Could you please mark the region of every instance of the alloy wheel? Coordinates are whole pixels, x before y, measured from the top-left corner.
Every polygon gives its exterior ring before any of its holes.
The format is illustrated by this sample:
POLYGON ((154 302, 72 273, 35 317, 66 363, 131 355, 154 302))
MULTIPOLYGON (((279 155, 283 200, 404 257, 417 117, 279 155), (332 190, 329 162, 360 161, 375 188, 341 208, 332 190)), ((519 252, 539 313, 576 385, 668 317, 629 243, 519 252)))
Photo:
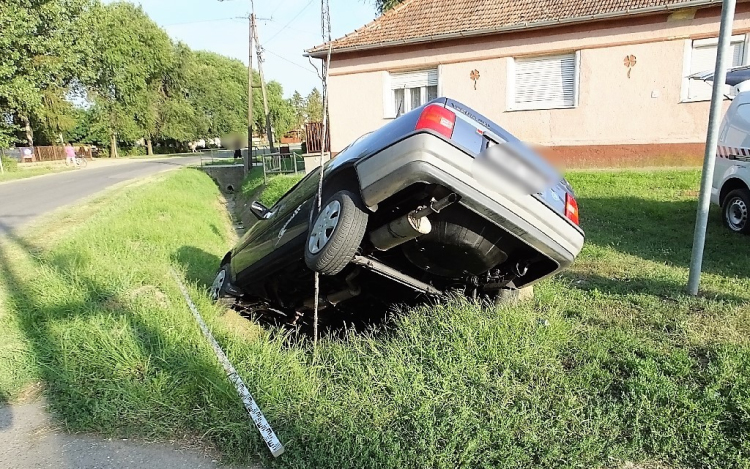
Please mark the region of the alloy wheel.
POLYGON ((341 210, 341 203, 337 200, 332 200, 325 206, 319 215, 310 233, 308 247, 310 253, 315 254, 319 252, 326 246, 339 222, 341 210))

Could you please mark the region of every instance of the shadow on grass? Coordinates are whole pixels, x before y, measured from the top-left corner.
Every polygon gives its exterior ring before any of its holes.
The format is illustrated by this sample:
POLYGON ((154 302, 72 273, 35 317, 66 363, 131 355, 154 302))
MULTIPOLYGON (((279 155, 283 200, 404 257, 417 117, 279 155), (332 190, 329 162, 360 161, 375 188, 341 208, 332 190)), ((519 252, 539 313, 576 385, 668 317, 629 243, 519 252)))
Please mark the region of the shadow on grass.
MULTIPOLYGON (((696 210, 696 202, 683 200, 677 201, 660 201, 633 197, 611 198, 590 198, 582 197, 579 201, 583 229, 586 233, 586 243, 604 247, 608 246, 618 251, 648 260, 684 268, 689 267, 696 210)), ((704 254, 703 272, 732 277, 746 277, 750 275, 750 238, 730 232, 723 226, 718 208, 712 206, 704 254)))
POLYGON ((221 259, 217 256, 209 253, 199 248, 192 246, 182 246, 173 254, 172 259, 174 263, 184 266, 187 280, 191 282, 197 282, 201 286, 207 288, 213 283, 215 275, 219 268, 221 259))
MULTIPOLYGON (((589 292, 600 292, 612 295, 647 294, 667 300, 687 295, 685 283, 661 278, 632 277, 624 278, 611 278, 596 274, 587 274, 564 272, 561 277, 568 280, 573 288, 589 292)), ((699 296, 707 299, 730 302, 737 304, 747 303, 746 297, 720 292, 705 286, 701 288, 699 296)))
MULTIPOLYGON (((134 299, 129 293, 119 293, 99 279, 85 276, 90 260, 72 255, 50 255, 27 243, 22 238, 9 234, 8 242, 23 250, 31 262, 42 271, 46 282, 61 286, 59 296, 38 295, 32 284, 14 268, 10 252, 0 243, 0 281, 7 285, 8 304, 27 340, 45 386, 44 392, 51 409, 69 431, 92 431, 117 437, 174 438, 179 435, 186 439, 221 441, 231 447, 248 450, 247 440, 254 437, 232 388, 212 355, 201 351, 200 340, 182 335, 147 313, 159 307, 148 304, 166 297, 155 287, 150 287, 155 299, 148 297, 134 299), (194 410, 209 408, 208 413, 194 410)), ((214 261, 205 257, 201 262, 214 261)))
POLYGON ((5 407, 8 405, 8 401, 4 395, 0 392, 0 432, 1 432, 12 427, 13 423, 13 414, 12 409, 5 407))

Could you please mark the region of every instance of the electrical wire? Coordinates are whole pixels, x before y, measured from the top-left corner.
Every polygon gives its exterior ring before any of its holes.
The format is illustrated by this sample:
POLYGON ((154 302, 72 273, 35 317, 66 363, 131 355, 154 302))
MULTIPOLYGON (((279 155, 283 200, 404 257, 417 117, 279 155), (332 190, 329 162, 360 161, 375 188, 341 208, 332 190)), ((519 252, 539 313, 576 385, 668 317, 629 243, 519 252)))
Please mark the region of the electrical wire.
POLYGON ((283 60, 308 72, 313 74, 317 74, 314 71, 290 60, 271 50, 264 48, 263 50, 277 57, 278 58, 283 60))
POLYGON ((192 21, 187 22, 173 23, 162 25, 160 26, 165 27, 187 25, 204 23, 219 22, 240 19, 237 17, 228 17, 226 18, 222 18, 202 20, 192 21))
POLYGON ((281 32, 293 22, 312 4, 314 0, 310 0, 300 11, 275 34, 272 37, 265 41, 265 45, 269 43, 275 38, 281 34, 281 32))

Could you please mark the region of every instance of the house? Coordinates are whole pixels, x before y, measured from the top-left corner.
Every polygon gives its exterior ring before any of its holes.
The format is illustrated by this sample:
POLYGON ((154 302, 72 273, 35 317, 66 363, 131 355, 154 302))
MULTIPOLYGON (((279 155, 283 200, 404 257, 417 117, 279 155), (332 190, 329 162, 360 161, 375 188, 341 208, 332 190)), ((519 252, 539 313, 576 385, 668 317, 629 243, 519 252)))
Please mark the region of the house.
MULTIPOLYGON (((357 137, 438 96, 448 96, 469 105, 524 140, 551 148, 550 153, 564 159, 606 163, 636 159, 640 164, 663 163, 665 158, 700 160, 704 148, 711 91, 710 85, 685 78, 691 73, 714 68, 721 5, 721 0, 408 0, 354 32, 331 43, 329 94, 332 151, 337 153, 357 137)), ((737 3, 731 47, 732 65, 748 64, 750 28, 750 3, 737 3)), ((313 58, 324 58, 329 50, 326 44, 306 51, 313 58)))

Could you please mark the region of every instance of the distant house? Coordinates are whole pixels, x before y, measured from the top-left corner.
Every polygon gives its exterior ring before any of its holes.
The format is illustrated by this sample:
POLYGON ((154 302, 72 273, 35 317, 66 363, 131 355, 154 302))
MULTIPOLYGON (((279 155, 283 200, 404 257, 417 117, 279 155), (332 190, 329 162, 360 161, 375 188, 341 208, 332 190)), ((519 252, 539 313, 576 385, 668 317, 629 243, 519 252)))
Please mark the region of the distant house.
MULTIPOLYGON (((557 154, 572 159, 651 158, 667 154, 694 158, 703 152, 711 88, 707 84, 686 79, 690 73, 714 68, 721 0, 406 0, 399 6, 352 33, 333 42, 329 84, 332 152, 339 151, 357 137, 392 120, 400 109, 404 113, 438 96, 448 96, 463 102, 509 129, 521 139, 553 148, 557 154)), ((750 4, 743 1, 737 4, 731 48, 732 65, 748 64, 750 21, 750 4)), ((323 58, 329 47, 322 45, 306 51, 312 57, 323 58)))

